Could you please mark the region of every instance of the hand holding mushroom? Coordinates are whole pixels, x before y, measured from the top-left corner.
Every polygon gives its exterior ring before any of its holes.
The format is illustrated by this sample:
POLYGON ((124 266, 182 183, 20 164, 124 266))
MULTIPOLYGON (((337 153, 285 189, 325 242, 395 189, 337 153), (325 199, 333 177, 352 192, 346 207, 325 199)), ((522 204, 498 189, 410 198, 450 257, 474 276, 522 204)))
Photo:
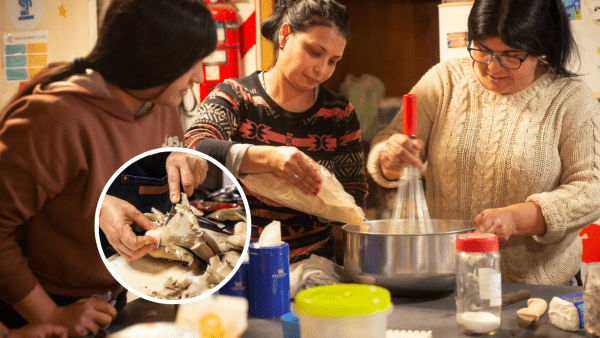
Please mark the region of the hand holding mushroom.
POLYGON ((150 236, 136 236, 130 225, 133 223, 145 230, 150 230, 156 228, 155 224, 132 205, 125 201, 113 196, 105 195, 100 211, 99 220, 99 226, 105 234, 110 244, 114 247, 117 252, 129 261, 139 259, 149 252, 156 248, 156 240, 150 236))

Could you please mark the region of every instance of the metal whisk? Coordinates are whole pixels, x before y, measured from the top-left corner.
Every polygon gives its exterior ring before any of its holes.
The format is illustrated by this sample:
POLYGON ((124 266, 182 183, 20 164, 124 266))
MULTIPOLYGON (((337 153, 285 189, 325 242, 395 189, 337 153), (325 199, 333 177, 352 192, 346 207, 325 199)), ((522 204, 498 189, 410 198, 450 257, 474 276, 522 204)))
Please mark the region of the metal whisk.
POLYGON ((393 220, 405 219, 406 228, 402 232, 408 234, 419 234, 433 233, 432 224, 429 215, 422 183, 420 176, 420 169, 411 166, 407 164, 403 164, 400 177, 394 204, 394 208, 392 216, 393 220))
MULTIPOLYGON (((402 166, 394 206, 392 217, 394 221, 404 219, 406 227, 402 232, 408 234, 421 234, 434 233, 428 210, 424 191, 421 179, 421 170, 405 163, 402 166)), ((403 112, 404 134, 411 137, 416 137, 416 95, 412 94, 408 94, 403 96, 403 112)))

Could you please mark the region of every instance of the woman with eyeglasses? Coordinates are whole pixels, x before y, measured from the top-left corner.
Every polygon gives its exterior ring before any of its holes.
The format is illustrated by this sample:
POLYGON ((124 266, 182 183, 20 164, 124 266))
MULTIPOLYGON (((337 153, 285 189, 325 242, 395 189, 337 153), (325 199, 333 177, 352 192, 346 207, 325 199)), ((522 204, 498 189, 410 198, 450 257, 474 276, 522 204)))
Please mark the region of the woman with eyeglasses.
POLYGON ((538 284, 566 284, 578 273, 582 250, 578 234, 580 230, 600 217, 600 105, 589 88, 567 66, 576 54, 576 47, 562 0, 475 0, 468 21, 469 57, 453 59, 440 63, 427 72, 411 90, 417 97, 417 140, 401 134, 402 117, 399 113, 389 126, 375 137, 366 167, 375 181, 386 187, 396 187, 401 164, 406 163, 419 168, 426 159, 427 203, 432 219, 471 219, 476 232, 495 233, 501 242, 501 270, 503 282, 538 284))

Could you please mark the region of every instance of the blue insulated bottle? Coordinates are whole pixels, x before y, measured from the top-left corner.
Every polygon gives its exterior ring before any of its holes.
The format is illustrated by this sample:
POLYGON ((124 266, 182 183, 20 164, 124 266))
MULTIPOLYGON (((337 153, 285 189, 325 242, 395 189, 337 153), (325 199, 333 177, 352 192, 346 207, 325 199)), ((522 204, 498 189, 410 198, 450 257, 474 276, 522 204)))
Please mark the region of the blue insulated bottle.
POLYGON ((280 317, 285 314, 290 312, 290 287, 289 264, 289 247, 287 243, 283 243, 276 246, 262 247, 258 247, 256 242, 249 245, 249 283, 248 287, 249 305, 249 312, 252 317, 266 319, 280 317))
POLYGON ((240 266, 240 267, 232 277, 220 290, 220 294, 224 295, 237 296, 241 297, 248 298, 248 278, 249 262, 244 260, 240 266))

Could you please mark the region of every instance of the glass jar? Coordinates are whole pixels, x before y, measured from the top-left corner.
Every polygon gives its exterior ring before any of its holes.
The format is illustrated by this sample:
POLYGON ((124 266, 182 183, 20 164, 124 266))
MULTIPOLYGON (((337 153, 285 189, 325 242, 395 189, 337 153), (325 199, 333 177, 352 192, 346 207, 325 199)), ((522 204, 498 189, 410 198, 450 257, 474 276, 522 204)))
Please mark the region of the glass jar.
POLYGON ((496 333, 501 323, 501 308, 502 304, 499 244, 497 236, 493 234, 479 233, 467 233, 458 235, 456 241, 456 271, 457 293, 456 300, 457 312, 456 316, 458 325, 462 333, 470 335, 490 335, 496 333))
POLYGON ((586 273, 587 273, 584 286, 584 323, 586 334, 592 337, 600 337, 600 262, 591 262, 586 264, 586 273))

